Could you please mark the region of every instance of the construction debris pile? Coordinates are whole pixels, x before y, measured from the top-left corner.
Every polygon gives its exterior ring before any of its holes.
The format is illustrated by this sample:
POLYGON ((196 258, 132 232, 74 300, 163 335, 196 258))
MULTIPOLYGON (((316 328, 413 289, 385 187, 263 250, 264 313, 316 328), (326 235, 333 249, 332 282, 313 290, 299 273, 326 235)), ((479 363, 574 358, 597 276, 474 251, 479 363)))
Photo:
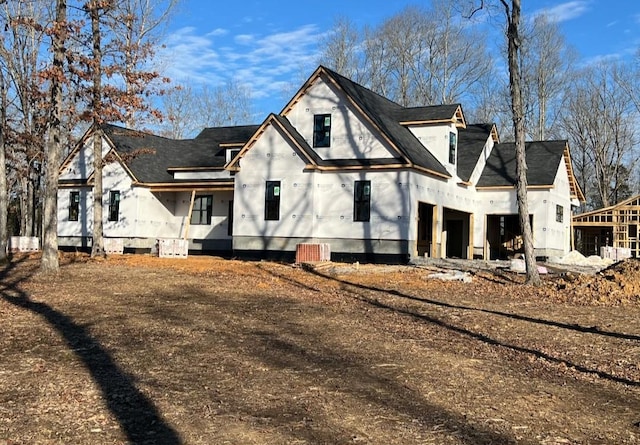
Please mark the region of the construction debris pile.
POLYGON ((631 258, 611 265, 592 275, 569 272, 552 279, 547 290, 552 289, 554 295, 572 303, 594 305, 640 304, 640 260, 631 258))
POLYGON ((607 258, 603 258, 597 255, 593 255, 586 257, 577 251, 572 251, 562 257, 552 257, 548 259, 548 263, 563 265, 584 266, 598 268, 600 269, 605 268, 613 264, 614 260, 607 258))

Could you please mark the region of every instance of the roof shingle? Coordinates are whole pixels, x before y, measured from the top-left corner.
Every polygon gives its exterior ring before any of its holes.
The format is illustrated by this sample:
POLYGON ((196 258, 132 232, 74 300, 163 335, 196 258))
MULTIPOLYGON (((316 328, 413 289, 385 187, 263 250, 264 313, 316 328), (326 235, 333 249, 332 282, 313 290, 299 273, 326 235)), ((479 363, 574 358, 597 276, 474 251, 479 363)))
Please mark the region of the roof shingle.
MULTIPOLYGON (((552 186, 567 144, 566 139, 557 141, 535 141, 526 143, 527 183, 531 186, 552 186)), ((516 172, 515 143, 501 143, 494 146, 477 185, 479 187, 512 186, 516 183, 516 172)))

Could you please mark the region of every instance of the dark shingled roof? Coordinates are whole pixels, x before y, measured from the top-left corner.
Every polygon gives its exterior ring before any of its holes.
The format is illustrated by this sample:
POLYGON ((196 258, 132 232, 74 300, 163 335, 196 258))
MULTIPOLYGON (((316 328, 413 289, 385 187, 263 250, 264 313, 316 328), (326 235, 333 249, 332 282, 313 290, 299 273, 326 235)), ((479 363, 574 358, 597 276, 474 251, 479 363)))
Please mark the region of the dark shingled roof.
MULTIPOLYGON (((201 142, 205 142, 211 146, 219 147, 222 144, 244 144, 250 139, 260 126, 258 125, 247 125, 243 126, 215 127, 206 128, 199 133, 194 140, 201 142)), ((224 156, 224 148, 222 148, 215 154, 224 156)))
POLYGON ((442 121, 452 120, 461 104, 448 104, 446 105, 440 105, 406 108, 402 108, 396 112, 396 118, 399 122, 442 121))
POLYGON ((490 136, 493 124, 476 124, 468 125, 464 128, 458 129, 457 171, 459 177, 464 181, 469 181, 471 175, 476 165, 484 147, 490 136))
POLYGON ((230 143, 241 143, 246 142, 258 127, 254 126, 226 127, 207 129, 203 130, 195 139, 175 140, 108 124, 104 124, 103 129, 106 136, 110 139, 118 153, 125 156, 141 152, 126 164, 139 182, 146 183, 156 183, 179 182, 168 172, 168 168, 192 167, 217 167, 222 168, 226 162, 223 149, 219 144, 230 143))
MULTIPOLYGON (((557 141, 538 141, 526 143, 527 180, 530 186, 549 186, 553 184, 567 144, 567 140, 557 141)), ((516 178, 515 143, 501 143, 494 146, 477 185, 479 187, 504 186, 514 186, 516 178)))
MULTIPOLYGON (((399 124, 398 116, 405 112, 402 106, 385 98, 337 73, 325 67, 321 67, 336 83, 364 112, 374 123, 392 142, 411 163, 439 174, 450 177, 446 169, 421 143, 412 133, 409 129, 399 124)), ((427 108, 439 108, 437 107, 423 107, 409 110, 417 110, 427 108)))

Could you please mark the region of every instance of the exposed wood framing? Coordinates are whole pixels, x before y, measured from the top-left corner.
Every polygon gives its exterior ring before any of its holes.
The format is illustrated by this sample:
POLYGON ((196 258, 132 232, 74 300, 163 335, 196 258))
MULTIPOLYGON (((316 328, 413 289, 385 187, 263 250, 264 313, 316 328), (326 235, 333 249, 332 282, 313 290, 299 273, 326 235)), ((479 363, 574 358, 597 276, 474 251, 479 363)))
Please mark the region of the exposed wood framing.
POLYGON ((196 192, 194 189, 191 194, 190 204, 187 217, 185 224, 185 229, 183 238, 184 240, 188 239, 188 233, 189 231, 191 218, 195 200, 196 192))
POLYGON ((572 218, 572 226, 578 242, 578 249, 584 254, 598 254, 600 247, 607 246, 617 248, 630 249, 631 255, 640 259, 640 194, 612 206, 577 215, 572 218))

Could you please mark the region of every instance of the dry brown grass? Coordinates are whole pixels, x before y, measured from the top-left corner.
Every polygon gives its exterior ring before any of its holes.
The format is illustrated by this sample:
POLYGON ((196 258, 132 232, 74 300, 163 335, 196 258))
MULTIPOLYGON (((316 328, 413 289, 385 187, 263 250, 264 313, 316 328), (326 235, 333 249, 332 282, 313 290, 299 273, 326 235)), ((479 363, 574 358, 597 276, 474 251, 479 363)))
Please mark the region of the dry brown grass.
MULTIPOLYGON (((16 257, 3 274, 0 304, 0 444, 350 444, 640 444, 640 307, 632 298, 590 302, 579 293, 587 288, 586 279, 550 278, 542 291, 485 273, 477 273, 472 284, 431 280, 426 269, 372 266, 304 269, 276 263, 231 261, 208 257, 169 260, 131 254, 98 261, 66 254, 60 274, 54 278, 37 275, 37 256, 16 257)), ((614 281, 603 276, 591 279, 614 281)))

